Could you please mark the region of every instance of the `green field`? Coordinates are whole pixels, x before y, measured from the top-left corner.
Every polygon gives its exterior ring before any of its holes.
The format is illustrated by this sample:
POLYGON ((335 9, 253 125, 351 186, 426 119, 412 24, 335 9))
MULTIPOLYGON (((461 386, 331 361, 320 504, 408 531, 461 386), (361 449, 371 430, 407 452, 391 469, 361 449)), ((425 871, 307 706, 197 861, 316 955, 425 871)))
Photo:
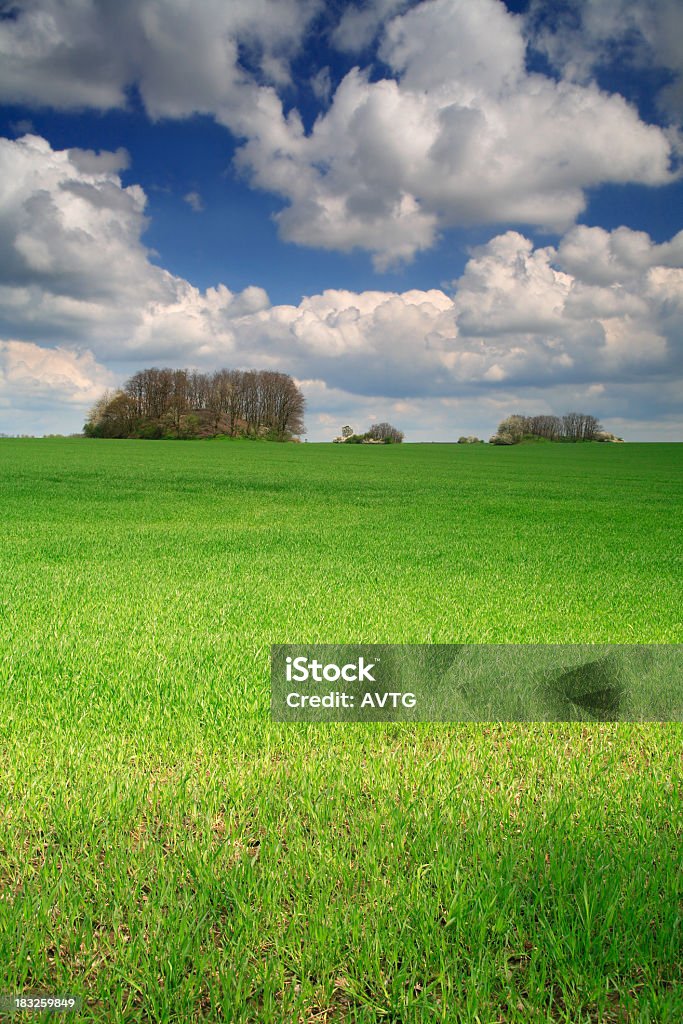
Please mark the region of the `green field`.
POLYGON ((47 440, 0 440, 0 733, 0 993, 70 993, 85 1000, 77 1020, 136 1022, 470 1022, 476 1024, 679 1022, 683 1019, 681 860, 681 726, 677 724, 274 724, 269 721, 269 656, 272 643, 681 643, 683 445, 378 446, 284 445, 244 441, 156 442, 47 440))

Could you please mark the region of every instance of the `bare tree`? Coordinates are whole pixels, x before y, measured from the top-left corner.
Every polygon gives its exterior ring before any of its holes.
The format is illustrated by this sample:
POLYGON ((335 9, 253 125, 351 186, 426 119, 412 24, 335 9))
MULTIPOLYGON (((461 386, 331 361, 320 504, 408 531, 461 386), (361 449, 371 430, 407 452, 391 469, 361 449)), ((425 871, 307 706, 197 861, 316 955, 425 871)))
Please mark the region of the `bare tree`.
POLYGON ((598 433, 602 431, 602 426, 598 419, 591 415, 585 415, 583 426, 583 440, 593 440, 598 433))
POLYGON ((549 440, 557 440, 562 434, 562 422, 559 417, 551 415, 538 415, 527 419, 527 432, 533 436, 546 438, 549 440))
POLYGON ((563 434, 566 439, 572 441, 592 440, 595 436, 602 428, 596 417, 584 413, 572 412, 566 414, 562 417, 563 429, 563 434))
POLYGON ((382 422, 377 424, 372 425, 367 433, 367 437, 372 440, 384 441, 386 443, 401 443, 404 439, 405 434, 387 422, 382 422))

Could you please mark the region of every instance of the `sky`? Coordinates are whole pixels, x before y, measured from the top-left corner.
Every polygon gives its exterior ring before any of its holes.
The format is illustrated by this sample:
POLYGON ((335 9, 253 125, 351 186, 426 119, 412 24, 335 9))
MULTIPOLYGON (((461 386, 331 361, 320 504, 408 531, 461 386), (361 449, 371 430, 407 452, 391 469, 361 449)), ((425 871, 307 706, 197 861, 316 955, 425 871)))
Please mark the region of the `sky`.
POLYGON ((0 434, 78 433, 95 401, 143 366, 273 369, 293 375, 306 395, 306 440, 329 441, 348 423, 358 432, 387 419, 414 441, 449 441, 470 433, 487 439, 508 414, 587 412, 626 441, 683 441, 683 3, 670 0, 223 0, 0 0, 0 434))

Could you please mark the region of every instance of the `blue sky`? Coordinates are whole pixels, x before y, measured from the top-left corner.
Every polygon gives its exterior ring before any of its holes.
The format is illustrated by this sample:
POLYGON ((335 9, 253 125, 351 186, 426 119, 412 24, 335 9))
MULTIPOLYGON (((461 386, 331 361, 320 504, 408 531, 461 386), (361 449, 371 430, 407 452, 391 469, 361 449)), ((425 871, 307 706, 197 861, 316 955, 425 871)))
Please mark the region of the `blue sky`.
POLYGON ((683 328, 682 139, 683 10, 677 0, 579 0, 503 3, 498 0, 373 0, 359 4, 310 0, 207 0, 200 6, 181 0, 18 0, 0 9, 0 433, 77 432, 94 400, 142 365, 264 367, 293 373, 306 394, 308 439, 329 440, 346 421, 359 430, 387 418, 414 440, 449 440, 470 432, 487 437, 506 414, 581 410, 597 414, 607 428, 631 440, 681 440, 681 347, 683 328))

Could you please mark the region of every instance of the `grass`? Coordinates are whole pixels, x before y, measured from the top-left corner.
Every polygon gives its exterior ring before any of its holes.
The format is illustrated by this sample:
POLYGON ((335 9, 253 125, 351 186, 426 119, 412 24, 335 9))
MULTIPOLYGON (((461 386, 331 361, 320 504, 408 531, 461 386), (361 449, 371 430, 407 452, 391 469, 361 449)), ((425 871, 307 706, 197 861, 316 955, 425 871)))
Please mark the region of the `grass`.
POLYGON ((0 444, 0 739, 0 992, 41 991, 83 997, 79 1020, 135 1022, 470 1022, 476 1024, 675 1022, 683 1019, 680 866, 681 820, 681 727, 677 724, 276 724, 269 721, 269 656, 272 643, 681 643, 681 446, 351 446, 2 440, 0 444))

